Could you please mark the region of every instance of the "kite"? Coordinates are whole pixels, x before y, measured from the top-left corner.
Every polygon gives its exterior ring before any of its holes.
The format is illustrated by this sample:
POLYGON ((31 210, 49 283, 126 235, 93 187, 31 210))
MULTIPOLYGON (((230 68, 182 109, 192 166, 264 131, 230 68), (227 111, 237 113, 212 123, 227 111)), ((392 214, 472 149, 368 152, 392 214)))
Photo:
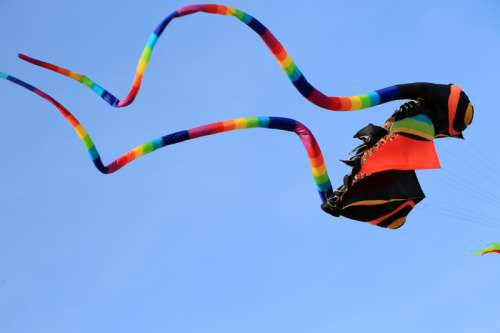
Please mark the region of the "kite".
POLYGON ((370 124, 356 133, 354 137, 361 139, 364 143, 354 149, 355 155, 344 163, 352 167, 352 173, 344 178, 344 184, 334 191, 331 184, 320 148, 311 131, 301 123, 293 119, 280 117, 269 117, 265 116, 235 119, 213 123, 190 129, 176 132, 145 143, 127 152, 109 164, 104 164, 93 141, 83 126, 69 110, 51 96, 31 85, 10 75, 0 72, 0 77, 31 91, 54 105, 72 127, 85 146, 96 168, 104 174, 114 173, 129 163, 142 156, 166 146, 201 137, 239 129, 264 128, 293 132, 298 135, 307 152, 314 180, 322 202, 321 208, 326 212, 337 217, 341 215, 356 220, 391 229, 397 229, 405 223, 407 215, 424 196, 414 170, 436 168, 440 166, 432 140, 435 136, 433 123, 423 101, 406 103, 390 117, 383 127, 370 124))
POLYGON ((257 19, 242 11, 225 5, 200 4, 182 7, 166 17, 150 36, 140 58, 132 85, 127 96, 121 100, 86 75, 19 53, 21 59, 71 78, 83 84, 92 90, 112 107, 121 108, 131 104, 139 92, 145 71, 150 61, 154 47, 167 26, 173 19, 200 12, 229 16, 233 16, 244 23, 260 36, 300 94, 313 104, 325 109, 335 111, 355 111, 397 100, 411 100, 402 105, 381 127, 370 124, 353 135, 364 142, 353 150, 354 155, 344 162, 353 169, 351 173, 345 176, 342 185, 333 191, 320 150, 311 132, 303 125, 293 119, 274 117, 258 117, 215 123, 168 135, 139 147, 119 158, 107 166, 103 165, 95 147, 85 131, 74 117, 61 105, 51 97, 20 80, 7 76, 8 80, 21 85, 48 100, 68 119, 86 145, 97 168, 104 173, 114 172, 137 157, 161 147, 202 136, 240 128, 261 127, 295 132, 300 137, 308 152, 315 181, 321 196, 323 210, 335 217, 342 216, 386 228, 397 229, 405 223, 408 214, 425 196, 419 184, 415 170, 441 168, 433 142, 435 138, 451 137, 463 138, 462 132, 471 124, 474 114, 474 109, 467 95, 456 84, 439 84, 424 82, 398 84, 356 96, 327 96, 312 85, 304 76, 283 46, 271 32, 257 19))
POLYGON ((491 244, 486 248, 482 249, 472 254, 472 256, 481 256, 487 254, 495 253, 500 254, 500 243, 495 243, 495 242, 491 244))
POLYGON ((473 120, 473 107, 465 93, 456 85, 434 85, 414 83, 414 87, 421 90, 422 98, 403 104, 381 127, 370 124, 356 133, 354 137, 364 142, 353 150, 354 156, 343 162, 352 168, 351 173, 344 177, 344 184, 327 196, 327 200, 321 206, 324 211, 334 216, 342 216, 376 225, 393 229, 399 228, 405 223, 407 215, 425 196, 416 177, 415 170, 440 168, 440 163, 434 145, 433 138, 450 137, 463 138, 462 132, 473 120))

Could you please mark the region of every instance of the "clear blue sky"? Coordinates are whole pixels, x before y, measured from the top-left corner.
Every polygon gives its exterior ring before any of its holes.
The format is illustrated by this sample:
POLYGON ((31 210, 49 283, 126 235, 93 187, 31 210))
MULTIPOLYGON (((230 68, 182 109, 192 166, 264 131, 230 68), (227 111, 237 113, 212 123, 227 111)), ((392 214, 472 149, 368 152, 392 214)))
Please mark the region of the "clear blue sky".
MULTIPOLYGON (((172 146, 155 153, 110 176, 102 176, 92 165, 73 131, 49 104, 4 80, 1 85, 0 259, 0 331, 9 333, 130 332, 305 332, 309 333, 356 332, 500 332, 499 256, 472 257, 468 255, 492 241, 500 241, 500 221, 497 217, 499 183, 494 173, 498 166, 498 82, 500 51, 500 5, 495 1, 315 1, 234 1, 227 3, 255 15, 278 36, 309 80, 326 93, 342 95, 358 94, 398 83, 421 81, 458 84, 467 91, 477 110, 473 125, 464 133, 468 140, 444 140, 437 143, 444 169, 418 173, 427 198, 414 210, 404 228, 393 232, 345 219, 334 219, 321 211, 301 142, 290 133, 255 130, 229 133, 172 146)), ((348 170, 338 162, 356 144, 351 135, 368 122, 380 123, 399 105, 395 103, 356 113, 342 114, 325 111, 308 103, 295 90, 256 34, 234 19, 201 14, 174 21, 158 43, 137 102, 125 109, 112 109, 81 86, 67 79, 16 60, 20 51, 86 73, 121 97, 127 93, 136 63, 147 38, 164 16, 187 3, 180 1, 29 1, 0 0, 0 70, 13 74, 49 92, 75 112, 93 136, 106 161, 151 138, 204 123, 243 116, 269 115, 294 117, 309 126, 322 146, 333 182, 337 185, 348 170)))

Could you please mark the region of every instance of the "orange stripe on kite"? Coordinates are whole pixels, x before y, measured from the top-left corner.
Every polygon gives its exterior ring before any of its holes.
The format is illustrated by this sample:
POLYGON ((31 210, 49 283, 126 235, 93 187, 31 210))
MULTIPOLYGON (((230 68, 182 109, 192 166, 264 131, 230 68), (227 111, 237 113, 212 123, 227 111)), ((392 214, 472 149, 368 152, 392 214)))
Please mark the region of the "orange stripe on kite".
POLYGON ((460 133, 453 128, 453 124, 456 114, 459 100, 460 96, 461 90, 458 86, 454 85, 451 85, 450 89, 450 93, 448 101, 448 123, 449 127, 448 131, 450 135, 454 136, 459 134, 460 133))
POLYGON ((393 211, 381 217, 374 220, 367 222, 373 225, 377 225, 385 220, 408 206, 415 207, 415 203, 413 201, 409 200, 408 200, 393 211))

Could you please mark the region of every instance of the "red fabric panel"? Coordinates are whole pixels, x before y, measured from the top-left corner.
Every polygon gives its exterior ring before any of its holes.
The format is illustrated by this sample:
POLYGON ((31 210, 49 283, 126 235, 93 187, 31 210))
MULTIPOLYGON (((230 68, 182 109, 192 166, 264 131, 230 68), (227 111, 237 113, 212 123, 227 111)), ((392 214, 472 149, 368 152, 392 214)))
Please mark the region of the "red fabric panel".
POLYGON ((440 168, 440 164, 433 141, 423 141, 415 140, 401 135, 397 135, 394 139, 382 145, 362 164, 360 173, 368 175, 387 170, 406 170, 435 169, 440 168))

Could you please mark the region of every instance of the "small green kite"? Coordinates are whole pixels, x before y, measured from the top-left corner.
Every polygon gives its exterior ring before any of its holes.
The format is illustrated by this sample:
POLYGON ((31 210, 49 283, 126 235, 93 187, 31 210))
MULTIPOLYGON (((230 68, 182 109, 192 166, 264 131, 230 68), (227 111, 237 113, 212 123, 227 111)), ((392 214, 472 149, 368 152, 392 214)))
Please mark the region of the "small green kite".
POLYGON ((494 243, 496 242, 492 243, 486 248, 480 250, 472 254, 472 256, 481 256, 486 254, 495 253, 500 254, 500 243, 494 243))

